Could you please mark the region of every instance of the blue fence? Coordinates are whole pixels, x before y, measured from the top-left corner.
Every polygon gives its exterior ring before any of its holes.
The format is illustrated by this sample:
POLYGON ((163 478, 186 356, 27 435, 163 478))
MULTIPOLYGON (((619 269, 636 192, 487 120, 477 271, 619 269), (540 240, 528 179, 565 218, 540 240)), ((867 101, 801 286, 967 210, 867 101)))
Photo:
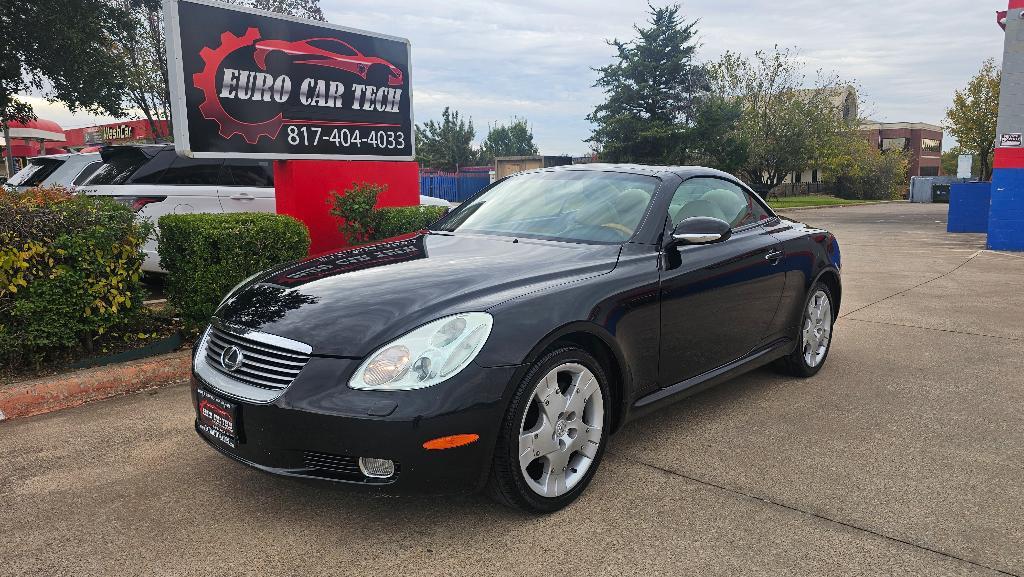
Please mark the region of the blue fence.
POLYGON ((450 202, 462 202, 488 185, 490 181, 488 174, 458 173, 433 173, 420 175, 420 194, 446 200, 450 202))

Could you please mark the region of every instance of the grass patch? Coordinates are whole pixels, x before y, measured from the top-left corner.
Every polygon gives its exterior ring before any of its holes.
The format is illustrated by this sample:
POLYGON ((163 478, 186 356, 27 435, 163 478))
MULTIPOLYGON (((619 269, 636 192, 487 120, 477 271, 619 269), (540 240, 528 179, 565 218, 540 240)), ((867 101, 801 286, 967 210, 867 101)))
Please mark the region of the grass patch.
POLYGON ((846 205, 859 204, 870 201, 856 200, 849 200, 831 196, 815 195, 786 197, 779 199, 773 199, 767 202, 774 209, 799 208, 804 207, 827 206, 846 205))

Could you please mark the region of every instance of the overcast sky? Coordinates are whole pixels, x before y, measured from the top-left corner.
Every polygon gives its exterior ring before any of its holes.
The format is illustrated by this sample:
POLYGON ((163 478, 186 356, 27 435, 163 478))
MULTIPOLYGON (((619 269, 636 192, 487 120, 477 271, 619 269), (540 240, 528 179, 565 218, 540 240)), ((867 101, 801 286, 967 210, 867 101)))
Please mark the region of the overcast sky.
MULTIPOLYGON (((646 0, 516 0, 448 0, 440 3, 420 0, 320 0, 326 16, 333 23, 407 37, 412 41, 414 107, 418 123, 436 117, 448 105, 473 118, 480 139, 486 134, 487 124, 517 116, 529 119, 542 154, 586 154, 591 126, 584 118, 603 97, 592 85, 597 75, 590 69, 610 62, 613 50, 604 43, 607 38, 632 39, 632 24, 646 19, 646 0)), ((848 0, 837 2, 818 0, 686 0, 682 10, 687 19, 700 19, 701 60, 713 60, 726 50, 748 53, 777 44, 797 48, 811 71, 822 69, 859 82, 866 105, 865 114, 880 121, 941 123, 954 90, 964 85, 987 57, 1001 58, 1003 35, 995 21, 996 9, 1006 9, 1006 0, 848 0)), ((69 112, 32 98, 40 116, 55 120, 69 128, 107 120, 69 112)))

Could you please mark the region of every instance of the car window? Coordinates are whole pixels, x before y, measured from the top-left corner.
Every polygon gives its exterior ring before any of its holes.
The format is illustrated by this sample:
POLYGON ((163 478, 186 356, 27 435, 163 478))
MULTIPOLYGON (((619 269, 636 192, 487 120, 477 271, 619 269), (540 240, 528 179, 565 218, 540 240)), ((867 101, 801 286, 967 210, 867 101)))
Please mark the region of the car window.
POLYGON ((140 151, 130 150, 111 154, 84 184, 88 186, 95 185, 118 185, 125 184, 134 173, 148 162, 149 158, 140 151))
POLYGON ((103 163, 102 161, 94 161, 85 166, 78 176, 73 180, 73 185, 81 185, 89 179, 103 163))
POLYGON ((261 187, 274 187, 274 174, 272 161, 242 160, 229 159, 225 161, 221 184, 228 186, 261 187))
POLYGON ((194 159, 175 156, 174 160, 159 178, 159 184, 166 185, 218 185, 220 180, 220 173, 223 161, 218 159, 194 159))
POLYGON ((728 181, 716 178, 699 177, 690 179, 681 184, 674 194, 669 207, 669 216, 674 226, 686 218, 695 217, 713 217, 727 222, 734 228, 769 219, 770 215, 752 196, 740 187, 728 181))
POLYGON ((173 150, 163 150, 157 154, 135 172, 129 179, 129 184, 155 184, 159 182, 161 177, 166 170, 174 161, 177 157, 173 150))
POLYGON ((581 171, 558 171, 529 173, 512 177, 500 182, 472 200, 457 208, 438 230, 451 231, 467 231, 560 240, 602 243, 621 243, 629 240, 640 224, 660 180, 650 176, 585 170, 581 171))
POLYGON ((7 184, 11 186, 37 186, 56 171, 65 161, 62 159, 48 159, 39 158, 31 160, 22 170, 17 172, 12 178, 8 180, 7 184))

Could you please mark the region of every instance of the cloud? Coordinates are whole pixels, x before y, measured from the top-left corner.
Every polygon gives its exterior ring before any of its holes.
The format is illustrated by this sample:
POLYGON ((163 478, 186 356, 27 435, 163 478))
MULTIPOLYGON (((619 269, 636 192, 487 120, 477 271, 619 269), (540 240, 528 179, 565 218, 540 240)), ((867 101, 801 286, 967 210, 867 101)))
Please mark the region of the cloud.
MULTIPOLYGON (((54 121, 65 129, 111 123, 123 120, 104 115, 98 115, 81 111, 72 112, 63 104, 59 102, 50 102, 41 96, 19 94, 17 98, 31 105, 36 116, 42 118, 54 121)), ((135 114, 130 118, 138 118, 142 116, 135 114)))
MULTIPOLYGON (((546 2, 535 0, 521 2, 456 0, 440 3, 398 0, 382 4, 371 0, 321 0, 328 18, 335 23, 409 37, 412 42, 417 120, 435 119, 446 104, 472 117, 478 128, 517 115, 529 118, 543 153, 584 153, 591 126, 584 118, 603 97, 592 85, 597 76, 591 69, 609 63, 614 53, 604 40, 632 38, 632 25, 646 19, 647 2, 640 0, 546 2)), ((682 4, 686 18, 700 20, 701 59, 713 60, 727 50, 749 53, 777 45, 798 48, 811 76, 818 68, 858 82, 874 118, 885 121, 941 122, 954 90, 964 85, 985 58, 1001 56, 1003 37, 993 18, 1000 1, 986 7, 973 0, 846 0, 842 2, 791 0, 784 3, 764 0, 691 0, 682 4)))
MULTIPOLYGON (((407 37, 412 41, 415 115, 419 122, 437 118, 446 104, 473 118, 481 139, 488 124, 519 116, 530 120, 541 151, 548 154, 585 154, 591 127, 585 118, 602 99, 601 91, 592 87, 597 75, 592 68, 610 63, 614 52, 605 39, 634 37, 633 24, 646 20, 646 0, 519 0, 449 0, 441 3, 418 0, 320 0, 327 18, 333 23, 407 37)), ((818 68, 858 82, 874 118, 885 121, 941 122, 954 90, 965 85, 987 57, 1001 58, 1003 34, 995 24, 994 11, 1005 6, 1005 0, 981 3, 976 0, 850 0, 828 2, 821 0, 684 0, 683 12, 688 19, 699 19, 700 59, 713 60, 727 50, 748 53, 778 45, 797 48, 812 74, 818 68)), ((39 114, 76 127, 109 120, 70 112, 40 100, 39 114)))

